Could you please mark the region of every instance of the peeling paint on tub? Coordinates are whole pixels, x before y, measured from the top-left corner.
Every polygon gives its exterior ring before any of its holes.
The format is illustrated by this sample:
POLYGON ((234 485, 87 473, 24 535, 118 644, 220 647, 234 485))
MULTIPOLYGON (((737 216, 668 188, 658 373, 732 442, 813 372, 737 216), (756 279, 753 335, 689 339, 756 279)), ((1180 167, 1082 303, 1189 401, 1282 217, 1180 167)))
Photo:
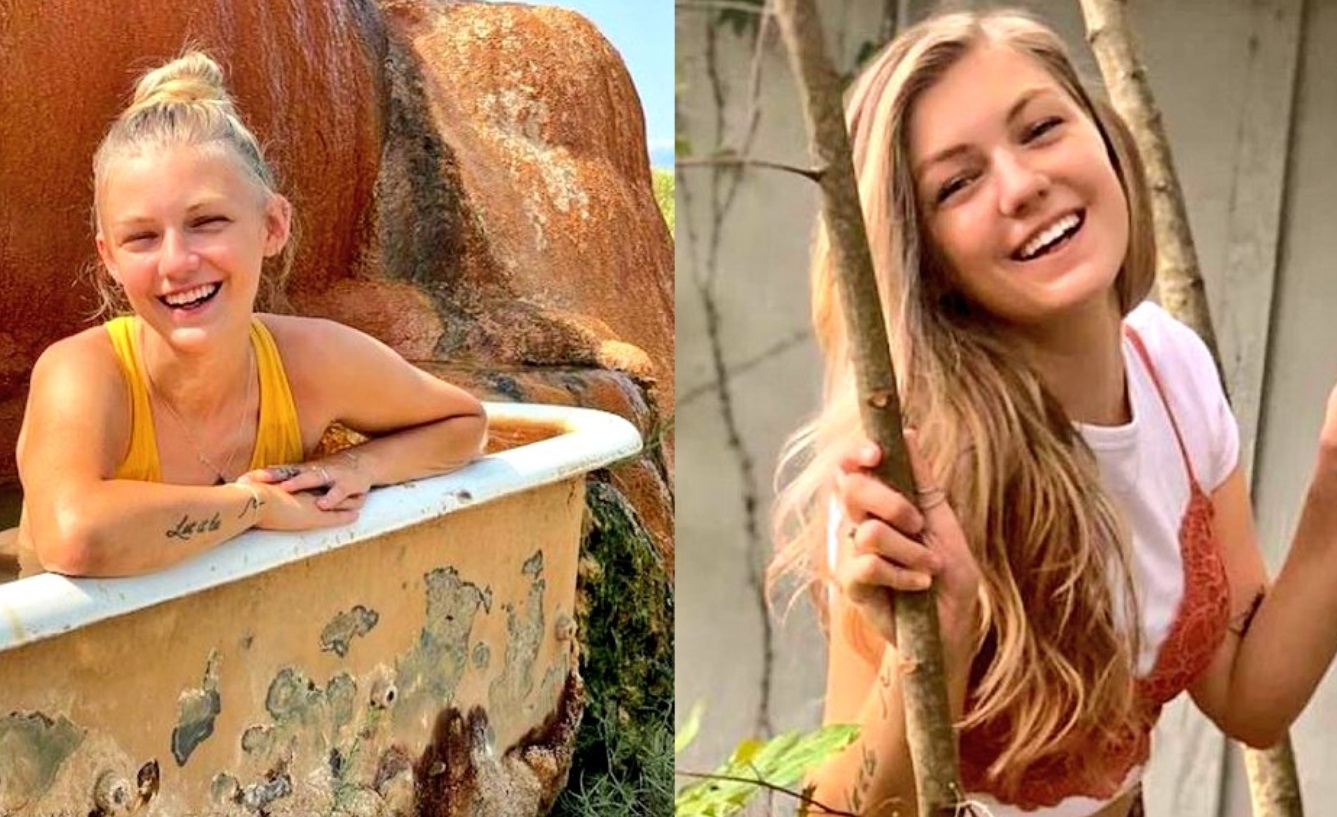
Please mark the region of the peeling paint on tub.
POLYGON ((0 812, 7 813, 27 802, 40 798, 52 785, 61 766, 82 743, 85 733, 64 716, 53 718, 41 712, 33 712, 25 714, 15 713, 0 719, 0 812))
POLYGON ((352 639, 365 635, 375 627, 379 620, 379 614, 374 610, 358 605, 350 610, 338 613, 323 629, 320 636, 321 651, 332 651, 341 658, 347 656, 352 639))
POLYGON ((442 701, 453 701, 455 690, 467 667, 471 631, 479 611, 490 612, 492 599, 491 590, 463 580, 454 567, 441 567, 424 575, 427 596, 425 621, 416 644, 397 663, 397 681, 400 703, 395 712, 396 723, 403 728, 421 717, 435 714, 442 701))
POLYGON ((488 666, 490 662, 490 648, 487 643, 480 641, 473 646, 472 661, 474 668, 480 670, 485 670, 488 666))
POLYGON ((505 711, 517 710, 534 689, 534 668, 544 633, 543 595, 546 588, 546 582, 542 575, 543 567, 542 551, 536 551, 523 565, 521 573, 531 579, 523 612, 518 613, 510 603, 504 607, 507 617, 507 638, 503 670, 489 685, 489 709, 501 708, 505 711))
POLYGON ((216 649, 209 652, 201 688, 184 690, 178 698, 178 720, 171 737, 172 753, 178 765, 183 767, 197 746, 213 734, 215 719, 221 711, 221 697, 218 690, 218 668, 221 661, 221 655, 216 649))

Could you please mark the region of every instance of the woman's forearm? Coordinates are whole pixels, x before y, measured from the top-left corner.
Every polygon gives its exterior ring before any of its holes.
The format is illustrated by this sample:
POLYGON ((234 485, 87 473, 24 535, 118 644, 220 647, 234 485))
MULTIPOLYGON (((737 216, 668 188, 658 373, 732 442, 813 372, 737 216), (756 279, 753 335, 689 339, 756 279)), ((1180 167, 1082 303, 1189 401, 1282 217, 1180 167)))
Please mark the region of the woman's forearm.
MULTIPOLYGON (((859 716, 860 736, 846 750, 823 766, 813 777, 814 791, 813 798, 816 802, 861 815, 896 813, 908 817, 917 815, 916 791, 906 732, 901 682, 902 672, 899 653, 889 647, 885 652, 873 684, 866 697, 859 716)), ((953 722, 961 720, 966 695, 967 673, 958 663, 949 661, 947 665, 949 701, 953 722)))
POLYGON ((1262 601, 1238 648, 1230 678, 1230 707, 1238 738, 1257 746, 1274 744, 1303 709, 1337 652, 1337 481, 1327 467, 1321 464, 1308 491, 1290 551, 1274 586, 1262 601))
POLYGON ((476 414, 459 415, 375 438, 343 452, 370 481, 371 487, 395 484, 414 479, 445 473, 459 468, 478 457, 486 440, 487 420, 481 410, 476 414))
POLYGON ((256 488, 237 484, 214 486, 185 486, 124 480, 107 480, 88 487, 78 496, 65 497, 46 508, 27 507, 22 532, 44 569, 68 575, 107 577, 139 574, 166 567, 209 549, 253 527, 259 518, 261 498, 256 488))

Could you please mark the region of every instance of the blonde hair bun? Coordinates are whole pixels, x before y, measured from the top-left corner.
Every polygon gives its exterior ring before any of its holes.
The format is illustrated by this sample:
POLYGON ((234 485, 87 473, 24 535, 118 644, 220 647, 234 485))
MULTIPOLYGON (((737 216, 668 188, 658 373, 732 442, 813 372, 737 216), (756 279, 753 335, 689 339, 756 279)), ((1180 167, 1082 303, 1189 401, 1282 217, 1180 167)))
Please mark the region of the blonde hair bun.
POLYGON ((199 104, 215 104, 224 108, 227 113, 235 114, 234 103, 226 89, 222 69, 214 59, 201 51, 189 51, 181 56, 147 73, 137 82, 132 103, 122 115, 127 118, 142 110, 158 106, 199 104))

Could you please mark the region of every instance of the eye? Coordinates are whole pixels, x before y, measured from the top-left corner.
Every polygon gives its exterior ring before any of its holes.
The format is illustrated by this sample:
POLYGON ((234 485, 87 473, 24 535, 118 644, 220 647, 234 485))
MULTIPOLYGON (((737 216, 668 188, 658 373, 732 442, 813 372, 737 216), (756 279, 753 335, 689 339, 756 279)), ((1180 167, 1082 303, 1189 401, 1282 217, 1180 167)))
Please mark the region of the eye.
POLYGON ((962 173, 948 179, 938 190, 934 200, 936 205, 941 205, 945 203, 953 196, 967 187, 975 179, 975 174, 971 173, 962 173))
POLYGON ((191 229, 207 229, 211 228, 216 229, 220 228, 231 222, 229 218, 221 215, 208 215, 197 218, 190 222, 191 229))
POLYGON ((152 242, 157 237, 156 233, 149 231, 142 231, 129 234, 122 238, 121 245, 132 247, 138 247, 146 245, 152 242))
POLYGON ((1032 142, 1049 133, 1063 123, 1062 117, 1052 116, 1040 120, 1028 127, 1023 136, 1023 142, 1028 143, 1032 142))

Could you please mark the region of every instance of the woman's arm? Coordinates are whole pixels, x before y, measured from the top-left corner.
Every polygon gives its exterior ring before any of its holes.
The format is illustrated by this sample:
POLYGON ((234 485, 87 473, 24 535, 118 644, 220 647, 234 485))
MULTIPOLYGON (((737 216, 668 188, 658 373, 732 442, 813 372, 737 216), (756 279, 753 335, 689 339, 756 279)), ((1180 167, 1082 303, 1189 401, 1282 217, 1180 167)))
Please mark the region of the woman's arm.
MULTIPOLYGON (((831 629, 824 723, 857 723, 861 728, 859 738, 841 754, 822 766, 809 781, 816 787, 812 796, 817 803, 859 814, 893 813, 889 806, 896 805, 896 813, 909 817, 917 815, 916 791, 906 736, 898 651, 886 644, 879 662, 874 663, 851 642, 845 620, 852 612, 837 593, 830 604, 831 629)), ((948 655, 946 663, 949 701, 953 721, 959 721, 963 714, 968 675, 965 658, 948 655)))
MULTIPOLYGON (((290 328, 287 334, 295 352, 293 377, 302 383, 302 391, 316 406, 316 414, 332 423, 336 421, 374 439, 307 466, 297 476, 278 483, 290 492, 331 484, 319 506, 333 509, 350 496, 355 499, 370 488, 452 471, 480 456, 486 436, 486 417, 481 403, 468 393, 413 366, 385 344, 353 328, 331 321, 306 319, 290 328)), ((273 476, 261 471, 252 473, 256 479, 276 481, 273 476)))
POLYGON ((1205 674, 1190 690, 1198 706, 1229 735, 1258 748, 1275 744, 1306 705, 1337 651, 1337 434, 1337 404, 1330 404, 1318 461, 1289 553, 1274 586, 1267 590, 1267 578, 1257 544, 1247 487, 1242 469, 1238 468, 1213 495, 1217 532, 1230 581, 1232 597, 1231 631, 1205 674))
POLYGON ((19 538, 32 548, 44 569, 69 575, 110 576, 138 574, 165 567, 211 548, 254 526, 293 529, 345 524, 357 518, 354 511, 325 512, 315 507, 315 497, 291 496, 266 485, 183 486, 114 479, 113 475, 128 443, 130 418, 124 384, 113 352, 99 329, 62 340, 45 351, 34 366, 27 406, 17 448, 18 467, 24 490, 24 515, 19 538))

